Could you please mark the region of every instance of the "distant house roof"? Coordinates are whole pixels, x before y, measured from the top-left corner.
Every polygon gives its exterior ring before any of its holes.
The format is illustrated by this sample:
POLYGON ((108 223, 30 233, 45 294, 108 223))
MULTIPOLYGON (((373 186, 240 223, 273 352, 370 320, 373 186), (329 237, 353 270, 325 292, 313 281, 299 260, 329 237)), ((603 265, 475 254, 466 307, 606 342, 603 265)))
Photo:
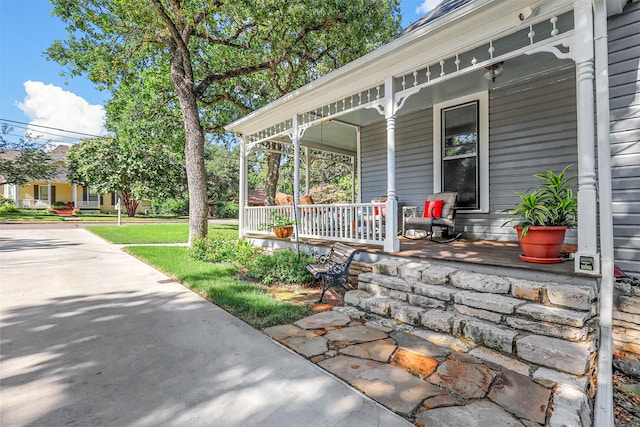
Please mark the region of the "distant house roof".
POLYGON ((408 33, 453 11, 473 1, 474 0, 443 0, 440 4, 433 9, 425 16, 414 23, 410 25, 404 30, 402 31, 401 35, 408 33))
POLYGON ((4 151, 0 151, 0 158, 6 160, 14 160, 18 158, 19 152, 15 150, 8 150, 4 151))
POLYGON ((255 189, 252 189, 248 190, 248 205, 253 206, 264 206, 265 202, 265 194, 266 194, 264 190, 255 189))
POLYGON ((49 152, 49 158, 50 156, 52 162, 63 160, 65 159, 70 147, 66 145, 59 145, 49 152))

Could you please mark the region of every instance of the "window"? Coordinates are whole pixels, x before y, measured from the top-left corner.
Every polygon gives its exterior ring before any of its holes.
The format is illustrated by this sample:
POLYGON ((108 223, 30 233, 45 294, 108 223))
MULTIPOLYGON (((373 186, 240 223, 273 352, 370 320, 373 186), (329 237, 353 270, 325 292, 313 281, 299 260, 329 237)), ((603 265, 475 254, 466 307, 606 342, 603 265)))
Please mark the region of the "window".
POLYGON ((15 199, 16 193, 16 186, 13 184, 5 184, 4 187, 4 194, 5 194, 7 198, 15 199))
POLYGON ((458 192, 458 206, 466 211, 488 212, 488 94, 484 92, 434 106, 434 192, 453 191, 458 192))
POLYGON ((83 193, 82 200, 88 202, 98 202, 99 200, 99 195, 94 193, 89 192, 88 188, 85 185, 83 188, 83 193))
POLYGON ((48 201, 49 197, 48 196, 48 186, 46 185, 34 185, 34 198, 35 200, 48 201))
POLYGON ((477 163, 478 147, 478 101, 441 110, 442 130, 442 187, 444 191, 458 191, 458 206, 465 208, 479 208, 478 185, 478 167, 477 163))

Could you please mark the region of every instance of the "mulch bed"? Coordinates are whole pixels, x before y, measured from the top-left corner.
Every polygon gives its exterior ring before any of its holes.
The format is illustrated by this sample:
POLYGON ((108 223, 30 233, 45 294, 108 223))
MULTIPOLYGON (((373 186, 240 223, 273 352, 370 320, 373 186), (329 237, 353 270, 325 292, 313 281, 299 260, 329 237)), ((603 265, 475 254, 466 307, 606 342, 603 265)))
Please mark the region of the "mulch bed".
POLYGON ((640 427, 640 379, 636 378, 630 377, 621 372, 616 370, 613 375, 614 401, 614 414, 616 427, 640 427))

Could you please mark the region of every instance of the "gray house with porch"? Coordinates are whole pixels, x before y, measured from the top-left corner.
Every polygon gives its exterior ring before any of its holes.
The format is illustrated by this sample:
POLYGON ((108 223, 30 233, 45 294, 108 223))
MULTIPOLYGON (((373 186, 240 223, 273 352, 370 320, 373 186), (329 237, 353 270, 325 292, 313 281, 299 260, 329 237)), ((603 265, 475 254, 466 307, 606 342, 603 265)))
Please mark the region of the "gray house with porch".
MULTIPOLYGON (((577 245, 572 273, 593 282, 599 304, 599 375, 610 375, 611 318, 615 264, 628 274, 640 277, 640 2, 621 0, 447 0, 391 42, 227 126, 242 141, 240 235, 259 234, 273 207, 249 207, 247 203, 247 157, 253 150, 270 149, 272 141, 288 147, 294 158, 294 199, 309 191, 302 165, 311 162, 314 150, 333 153, 351 164, 359 186, 351 204, 303 206, 298 204, 298 237, 379 245, 389 255, 400 251, 403 208, 422 205, 428 195, 446 190, 459 192, 456 229, 467 239, 516 240, 514 229, 502 226, 506 215, 502 211, 517 202, 516 192, 526 192, 537 182, 533 174, 549 168, 558 172, 571 163, 578 176, 578 226, 567 235, 566 243, 577 245), (444 141, 447 133, 467 134, 465 149, 451 152, 444 141)), ((611 396, 596 398, 596 425, 606 425, 610 415, 600 404, 611 396)))

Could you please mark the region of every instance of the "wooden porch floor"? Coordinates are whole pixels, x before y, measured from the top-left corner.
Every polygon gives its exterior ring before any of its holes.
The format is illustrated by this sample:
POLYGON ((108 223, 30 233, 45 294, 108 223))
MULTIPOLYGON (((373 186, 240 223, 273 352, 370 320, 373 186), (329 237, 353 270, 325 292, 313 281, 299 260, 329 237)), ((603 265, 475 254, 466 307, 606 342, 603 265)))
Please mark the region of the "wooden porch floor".
MULTIPOLYGON (((475 264, 491 267, 502 268, 510 268, 571 276, 579 276, 574 271, 573 259, 569 259, 560 263, 552 264, 541 264, 522 261, 519 257, 521 251, 518 242, 506 241, 476 240, 462 239, 449 243, 437 243, 428 239, 412 240, 400 237, 400 251, 392 256, 409 257, 423 259, 428 259, 475 264)), ((348 243, 351 246, 358 247, 361 251, 376 254, 384 253, 382 246, 348 243)), ((300 243, 322 246, 330 246, 331 242, 318 240, 302 239, 300 243)))

